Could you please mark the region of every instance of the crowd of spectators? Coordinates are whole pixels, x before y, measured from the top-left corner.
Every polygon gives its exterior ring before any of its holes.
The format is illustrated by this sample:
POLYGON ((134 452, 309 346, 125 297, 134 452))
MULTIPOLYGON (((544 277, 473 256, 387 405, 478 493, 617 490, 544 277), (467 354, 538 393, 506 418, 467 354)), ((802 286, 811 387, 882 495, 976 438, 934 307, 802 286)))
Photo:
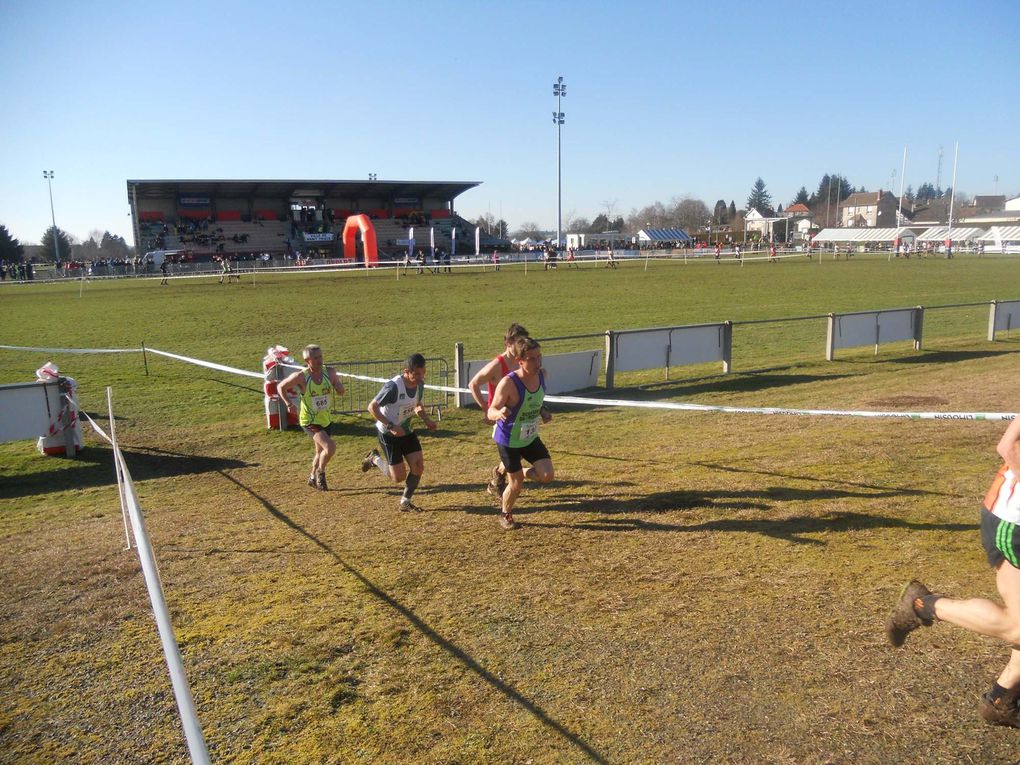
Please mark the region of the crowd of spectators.
POLYGON ((28 281, 33 280, 34 276, 32 262, 20 261, 9 262, 5 260, 0 260, 0 281, 5 281, 9 278, 13 281, 28 281))

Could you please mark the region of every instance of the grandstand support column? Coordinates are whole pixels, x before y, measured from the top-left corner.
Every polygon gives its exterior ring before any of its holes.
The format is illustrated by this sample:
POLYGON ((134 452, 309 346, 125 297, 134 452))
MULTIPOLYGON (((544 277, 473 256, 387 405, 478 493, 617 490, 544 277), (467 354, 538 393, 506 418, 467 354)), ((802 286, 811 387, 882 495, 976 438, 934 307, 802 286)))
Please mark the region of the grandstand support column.
MULTIPOLYGON (((464 364, 464 347, 462 342, 456 342, 454 352, 454 367, 456 386, 459 389, 467 388, 466 371, 464 364)), ((456 405, 457 408, 462 408, 464 404, 463 394, 458 390, 455 397, 456 405)))
POLYGON ((615 332, 611 330, 606 330, 606 351, 605 374, 605 384, 606 390, 612 390, 614 387, 615 365, 615 360, 617 341, 617 337, 615 332))

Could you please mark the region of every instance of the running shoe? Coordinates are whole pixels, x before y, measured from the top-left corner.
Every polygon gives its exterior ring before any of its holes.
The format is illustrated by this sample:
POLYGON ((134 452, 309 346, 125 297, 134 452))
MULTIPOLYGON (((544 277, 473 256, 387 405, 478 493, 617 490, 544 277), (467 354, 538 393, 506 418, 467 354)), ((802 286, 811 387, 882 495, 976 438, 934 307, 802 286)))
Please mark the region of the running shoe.
POLYGON ((519 525, 513 520, 512 513, 502 513, 499 521, 501 529, 510 530, 518 529, 519 525))
POLYGON ((507 475, 499 470, 499 464, 491 470, 491 478, 486 488, 487 493, 498 499, 502 497, 504 491, 507 485, 507 475))
POLYGON ((316 480, 317 488, 321 491, 328 491, 325 472, 322 471, 317 474, 317 482, 316 480))
POLYGON ((909 633, 920 626, 932 626, 933 620, 924 618, 919 615, 914 604, 931 593, 929 589, 917 580, 912 580, 904 588, 896 605, 886 623, 886 634, 891 644, 898 647, 903 645, 909 633))
POLYGON ((1016 692, 1012 692, 993 701, 989 693, 983 694, 979 702, 978 709, 979 716, 990 724, 1016 728, 1020 728, 1020 709, 1016 692))
POLYGON ((318 488, 317 483, 316 474, 312 473, 307 480, 308 485, 313 488, 318 488))
POLYGON ((361 469, 363 473, 368 471, 375 466, 375 459, 380 456, 377 449, 373 448, 368 453, 361 463, 361 469))
POLYGON ((424 512, 423 508, 417 506, 407 499, 401 498, 398 508, 400 512, 408 512, 417 513, 424 512))

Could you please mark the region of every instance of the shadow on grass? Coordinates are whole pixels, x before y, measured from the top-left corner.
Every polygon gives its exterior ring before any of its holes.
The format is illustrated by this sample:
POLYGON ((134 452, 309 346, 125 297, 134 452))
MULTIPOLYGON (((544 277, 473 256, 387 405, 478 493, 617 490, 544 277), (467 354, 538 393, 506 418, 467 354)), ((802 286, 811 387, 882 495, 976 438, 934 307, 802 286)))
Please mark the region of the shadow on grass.
POLYGON ((884 492, 894 492, 896 496, 918 496, 922 495, 935 496, 962 497, 962 495, 907 487, 893 487, 848 481, 831 478, 824 478, 737 467, 701 461, 692 461, 687 464, 725 472, 765 475, 781 478, 830 484, 837 484, 884 492))
POLYGON ((697 532, 712 531, 746 533, 755 533, 797 544, 826 545, 823 541, 803 537, 802 535, 880 528, 895 528, 914 531, 964 531, 971 532, 979 528, 978 524, 956 523, 950 524, 916 523, 883 516, 875 516, 853 512, 839 512, 818 517, 805 516, 775 520, 763 519, 723 519, 688 525, 659 523, 636 518, 615 518, 585 521, 568 524, 533 522, 522 523, 523 526, 562 528, 590 531, 628 532, 633 531, 697 532))
POLYGON ((934 363, 951 363, 999 356, 1017 354, 1016 350, 969 350, 949 351, 940 351, 923 352, 919 355, 904 358, 895 360, 900 363, 909 364, 934 363))
MULTIPOLYGON (((76 459, 50 458, 59 460, 52 469, 32 473, 6 477, 0 487, 0 498, 12 498, 68 490, 114 485, 116 481, 111 450, 107 448, 85 446, 76 459)), ((212 472, 252 466, 254 464, 235 459, 184 454, 157 449, 132 450, 122 447, 122 451, 135 481, 212 472)))
MULTIPOLYGON (((717 509, 767 511, 782 503, 842 499, 887 499, 916 493, 912 490, 887 489, 872 491, 856 491, 828 488, 806 489, 778 486, 740 490, 667 491, 631 496, 592 497, 588 495, 572 497, 559 496, 543 504, 540 493, 533 494, 533 501, 514 509, 515 516, 547 511, 595 513, 608 516, 624 513, 655 513, 701 509, 717 509)), ((491 507, 476 506, 462 509, 467 514, 491 514, 491 507)))
POLYGON ((425 637, 502 694, 525 709, 543 724, 561 736, 568 742, 582 751, 588 758, 598 763, 607 763, 606 759, 579 736, 551 717, 540 707, 511 685, 487 670, 456 644, 441 635, 418 616, 415 612, 379 587, 361 572, 348 563, 327 544, 295 522, 266 499, 233 477, 220 471, 222 476, 257 499, 270 515, 305 538, 331 557, 334 561, 355 578, 374 596, 405 618, 425 637))
POLYGON ((676 381, 650 384, 633 389, 616 389, 628 392, 628 397, 638 400, 655 399, 666 397, 695 395, 703 393, 736 393, 753 392, 797 385, 837 380, 860 375, 843 373, 833 374, 782 374, 743 372, 684 382, 676 381))

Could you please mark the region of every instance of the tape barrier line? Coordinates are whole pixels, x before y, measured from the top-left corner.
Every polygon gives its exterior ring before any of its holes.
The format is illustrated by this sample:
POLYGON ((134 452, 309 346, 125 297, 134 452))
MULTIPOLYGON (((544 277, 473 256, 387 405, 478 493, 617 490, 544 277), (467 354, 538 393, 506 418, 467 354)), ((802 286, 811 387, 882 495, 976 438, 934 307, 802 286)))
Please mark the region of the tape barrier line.
MULTIPOLYGON (((543 399, 547 402, 576 405, 706 412, 806 416, 832 416, 874 418, 898 418, 916 420, 953 420, 1004 421, 1013 420, 1017 413, 987 413, 895 412, 859 410, 834 410, 794 409, 774 407, 740 407, 670 402, 650 402, 616 399, 548 395, 543 399)), ((469 389, 425 384, 424 388, 443 392, 471 394, 469 389)), ((386 383, 388 379, 337 372, 341 376, 371 382, 386 383)), ((287 364, 289 368, 300 369, 304 367, 287 364)))
MULTIPOLYGON (((894 412, 882 411, 817 409, 796 409, 776 407, 742 407, 671 402, 655 402, 551 395, 544 398, 546 402, 573 405, 627 408, 640 408, 665 410, 768 415, 853 417, 862 418, 895 418, 917 420, 1009 421, 1016 418, 1017 413, 999 412, 894 412)), ((148 352, 216 370, 264 380, 262 373, 248 371, 148 347, 148 352)), ((381 378, 338 372, 341 377, 384 384, 390 378, 381 378)), ((470 394, 470 390, 451 386, 424 385, 428 389, 442 392, 470 394)), ((282 365, 297 370, 305 367, 291 364, 282 365)), ((0 348, 13 348, 1 344, 0 348)))
POLYGON ((152 348, 146 348, 147 352, 167 357, 208 368, 258 379, 263 380, 266 379, 262 373, 252 372, 194 358, 180 355, 152 348))
POLYGON ((9 345, 0 345, 0 349, 9 350, 15 350, 35 352, 78 354, 105 353, 137 353, 142 352, 142 348, 131 348, 111 349, 107 348, 97 349, 78 349, 29 347, 9 345))
POLYGON ((65 394, 63 397, 70 407, 79 415, 85 419, 99 436, 112 445, 113 445, 113 440, 87 413, 80 409, 72 399, 65 394))

